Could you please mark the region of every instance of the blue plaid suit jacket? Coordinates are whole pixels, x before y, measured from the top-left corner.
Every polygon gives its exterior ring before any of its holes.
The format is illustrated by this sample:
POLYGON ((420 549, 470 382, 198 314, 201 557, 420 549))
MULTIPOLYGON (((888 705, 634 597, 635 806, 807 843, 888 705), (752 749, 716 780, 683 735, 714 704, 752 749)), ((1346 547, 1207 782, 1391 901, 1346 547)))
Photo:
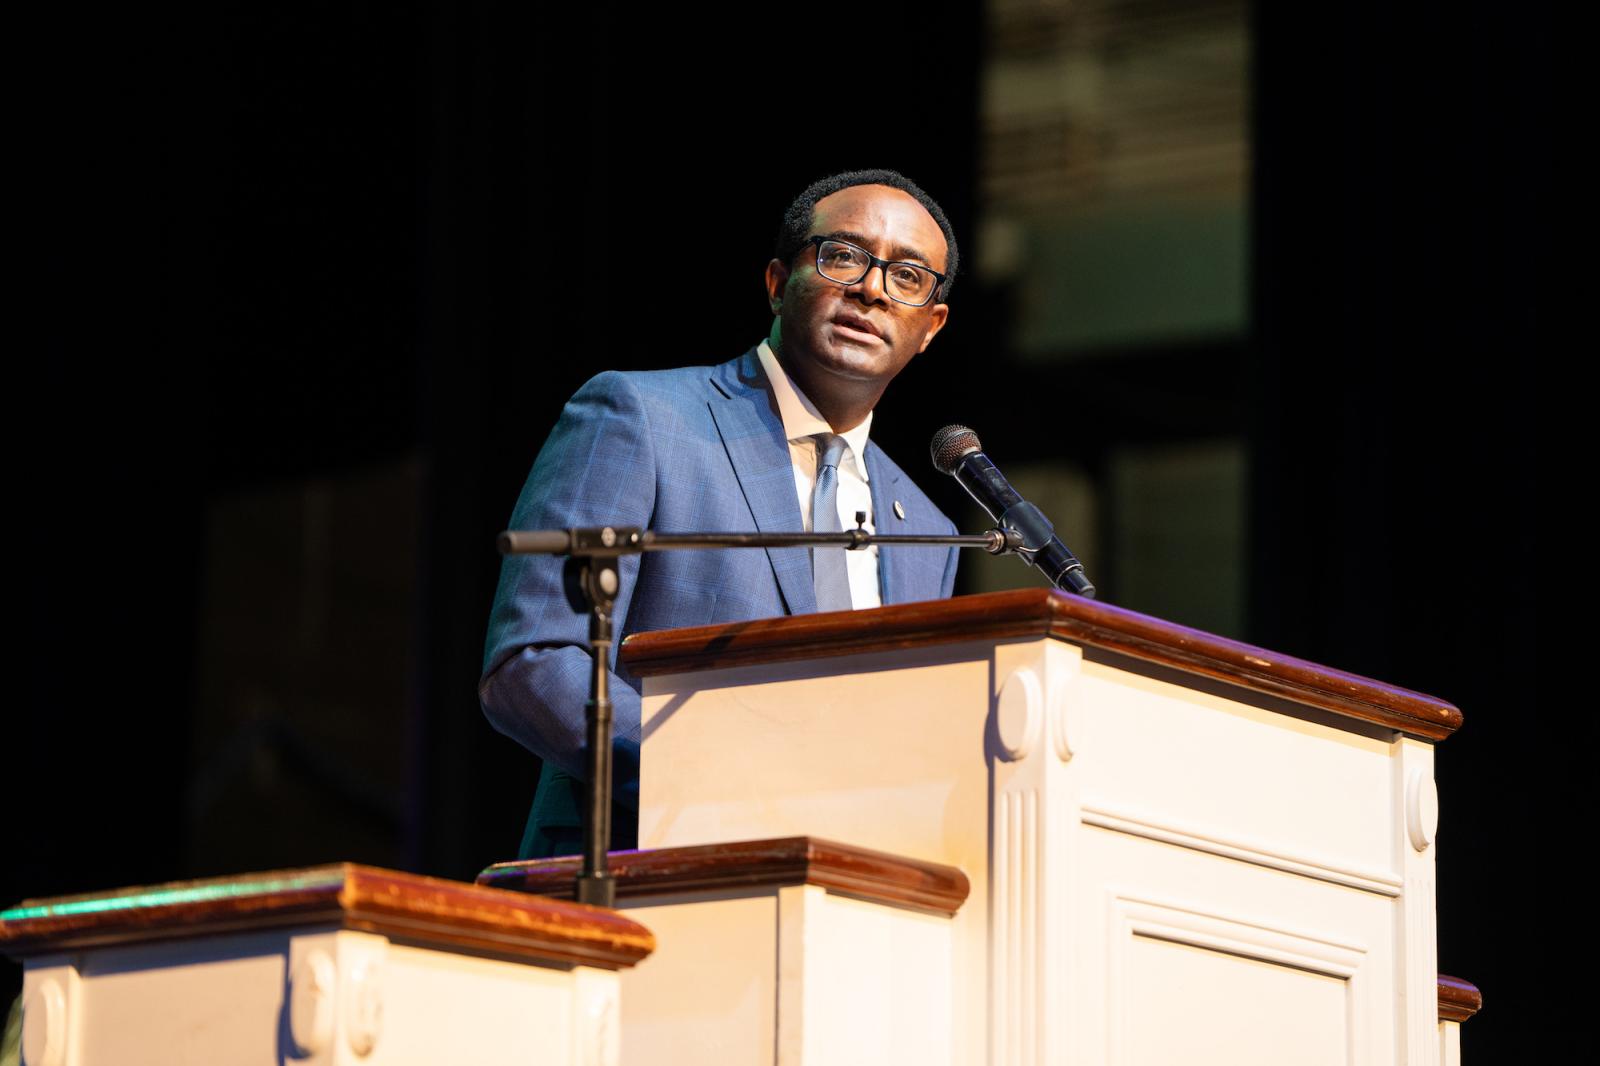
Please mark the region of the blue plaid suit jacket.
MULTIPOLYGON (((722 366, 646 372, 607 372, 592 379, 572 398, 537 458, 512 515, 510 528, 531 530, 614 525, 669 531, 803 531, 786 437, 754 349, 722 366)), ((563 560, 546 556, 518 556, 505 559, 489 625, 479 700, 494 726, 566 773, 583 778, 584 707, 590 688, 586 614, 575 612, 562 589, 563 560)), ((677 550, 623 558, 615 617, 618 635, 668 628, 748 620, 817 610, 807 549, 677 550)), ((897 466, 870 442, 865 457, 876 528, 881 533, 954 533, 955 527, 897 466)), ((879 555, 882 600, 886 605, 948 597, 953 589, 958 549, 937 547, 882 547, 879 555)), ((617 667, 614 648, 612 694, 616 727, 615 798, 636 810, 640 714, 639 681, 617 667)))

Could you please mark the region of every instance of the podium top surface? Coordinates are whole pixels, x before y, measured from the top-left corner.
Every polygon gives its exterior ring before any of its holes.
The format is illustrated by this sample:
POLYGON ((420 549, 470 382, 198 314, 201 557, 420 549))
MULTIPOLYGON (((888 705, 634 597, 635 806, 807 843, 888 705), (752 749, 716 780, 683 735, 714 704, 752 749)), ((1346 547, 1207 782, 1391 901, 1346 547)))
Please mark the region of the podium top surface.
POLYGON ((566 962, 611 969, 632 966, 654 949, 654 937, 647 929, 615 911, 477 885, 349 863, 335 864, 25 901, 0 913, 0 953, 18 957, 144 942, 297 927, 335 927, 373 932, 399 940, 539 962, 566 962))
POLYGON ((625 639, 619 656, 633 674, 643 677, 978 641, 1051 638, 1104 649, 1183 672, 1203 676, 1431 740, 1443 740, 1462 725, 1462 713, 1454 705, 1434 697, 1052 589, 1037 588, 862 610, 811 614, 636 634, 625 639))
MULTIPOLYGON (((964 872, 955 867, 809 836, 796 836, 610 853, 609 867, 620 899, 809 884, 874 902, 905 907, 949 916, 957 912, 968 897, 971 885, 964 872)), ((494 863, 478 876, 478 883, 518 891, 552 895, 569 892, 581 864, 580 856, 494 863)))

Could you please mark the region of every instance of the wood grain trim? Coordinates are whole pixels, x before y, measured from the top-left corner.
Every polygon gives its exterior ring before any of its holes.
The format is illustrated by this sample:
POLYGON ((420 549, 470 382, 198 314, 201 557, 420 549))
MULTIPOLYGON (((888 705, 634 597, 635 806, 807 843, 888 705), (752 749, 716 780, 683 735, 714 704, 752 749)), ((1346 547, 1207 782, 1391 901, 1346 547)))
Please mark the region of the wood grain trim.
MULTIPOLYGON (((810 837, 802 836, 719 844, 611 853, 610 861, 619 899, 762 886, 816 885, 851 896, 948 916, 956 913, 970 892, 968 877, 957 868, 810 837)), ((581 861, 576 857, 495 864, 479 875, 477 883, 551 896, 570 894, 581 861)))
POLYGON ((859 611, 805 615, 629 635, 619 653, 630 672, 641 677, 948 644, 1046 636, 1101 648, 1433 740, 1445 739, 1463 724, 1460 710, 1443 700, 1052 589, 1026 589, 859 611))
POLYGON ((1477 987, 1461 978, 1440 974, 1437 979, 1438 997, 1438 1016, 1440 1021, 1465 1022, 1482 1008, 1483 999, 1480 991, 1477 987))
POLYGON ((531 961, 555 961, 615 969, 633 965, 654 950, 654 936, 644 927, 613 911, 470 884, 348 863, 28 901, 0 914, 0 952, 18 958, 47 952, 290 926, 325 925, 362 930, 419 943, 486 952, 531 961))

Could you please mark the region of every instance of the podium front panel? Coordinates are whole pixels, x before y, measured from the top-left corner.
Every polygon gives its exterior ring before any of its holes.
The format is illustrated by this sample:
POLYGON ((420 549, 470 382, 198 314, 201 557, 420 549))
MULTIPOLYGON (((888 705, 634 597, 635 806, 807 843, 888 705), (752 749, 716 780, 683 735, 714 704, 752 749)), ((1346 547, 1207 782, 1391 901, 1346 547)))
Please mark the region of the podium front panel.
POLYGON ((962 868, 972 881, 971 897, 956 919, 950 1004, 930 1005, 930 1017, 948 1019, 953 1062, 1173 1062, 1246 1062, 1433 1063, 1439 1054, 1435 1005, 1432 744, 1393 727, 1110 650, 1047 636, 955 642, 646 676, 644 684, 640 846, 648 848, 809 833, 962 868))

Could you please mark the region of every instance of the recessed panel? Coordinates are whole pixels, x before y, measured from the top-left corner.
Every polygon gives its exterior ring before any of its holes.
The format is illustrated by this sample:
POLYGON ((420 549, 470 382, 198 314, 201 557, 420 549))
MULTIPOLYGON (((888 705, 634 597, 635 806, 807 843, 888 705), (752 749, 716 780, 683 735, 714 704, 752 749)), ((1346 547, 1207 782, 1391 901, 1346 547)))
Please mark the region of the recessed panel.
POLYGON ((1185 943, 1135 935, 1127 952, 1124 987, 1119 991, 1127 1063, 1142 1066, 1215 1063, 1230 1066, 1349 1066, 1348 991, 1346 979, 1185 943))
POLYGON ((732 896, 712 902, 674 902, 678 897, 628 908, 628 916, 648 926, 657 937, 657 951, 620 977, 623 1018, 623 1062, 679 1066, 707 1063, 770 1063, 776 1035, 778 918, 776 897, 767 891, 746 897, 732 896))

